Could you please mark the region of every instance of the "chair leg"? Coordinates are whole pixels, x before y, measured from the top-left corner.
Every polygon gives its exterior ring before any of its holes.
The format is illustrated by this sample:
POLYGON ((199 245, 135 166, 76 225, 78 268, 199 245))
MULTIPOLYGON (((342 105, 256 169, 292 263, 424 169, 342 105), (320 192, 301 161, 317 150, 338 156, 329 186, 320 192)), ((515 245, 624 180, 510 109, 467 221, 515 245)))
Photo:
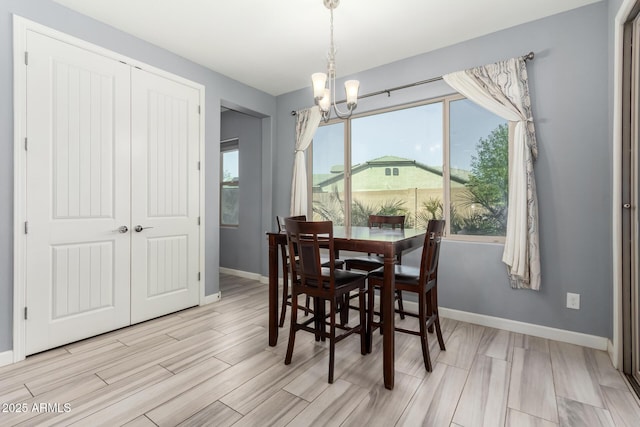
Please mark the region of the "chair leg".
POLYGON ((358 290, 359 294, 359 304, 360 324, 361 350, 361 355, 366 355, 369 351, 368 343, 369 341, 369 337, 367 331, 366 319, 365 300, 365 292, 366 292, 364 288, 361 288, 358 290))
POLYGON ((442 334, 439 318, 438 306, 437 301, 437 285, 432 288, 430 293, 431 295, 432 306, 433 314, 435 315, 434 326, 435 324, 436 333, 439 345, 441 350, 446 350, 442 334))
POLYGON ((310 299, 309 295, 307 295, 305 301, 305 307, 304 312, 305 310, 305 316, 308 316, 310 312, 309 307, 310 309, 310 303, 311 299, 310 299))
POLYGON ((418 315, 419 324, 420 338, 424 363, 427 372, 432 372, 432 367, 429 352, 426 323, 427 319, 426 312, 426 304, 425 295, 421 294, 419 297, 419 317, 418 315))
POLYGON ((374 305, 375 287, 369 281, 368 286, 368 298, 367 305, 368 303, 367 316, 367 321, 366 325, 367 331, 367 353, 372 353, 372 334, 373 330, 374 310, 374 305))
POLYGON ((339 303, 340 320, 340 324, 343 326, 348 324, 349 322, 349 295, 348 293, 344 295, 339 303))
POLYGON ((404 309, 403 304, 402 293, 400 290, 396 290, 396 292, 398 303, 398 308, 400 316, 401 319, 405 319, 404 309))
POLYGON ((331 385, 333 382, 334 373, 335 355, 335 341, 336 319, 336 308, 337 304, 335 298, 332 298, 330 302, 330 322, 329 341, 330 339, 329 348, 329 362, 328 381, 331 385))
MULTIPOLYGON (((429 318, 432 316, 433 312, 433 306, 432 295, 431 291, 428 291, 426 297, 426 317, 429 318)), ((433 324, 431 324, 428 328, 428 333, 433 333, 434 329, 433 328, 433 324)))
POLYGON ((287 303, 289 298, 288 291, 288 273, 285 268, 283 276, 282 300, 281 315, 280 313, 279 327, 283 327, 285 321, 286 309, 287 303))
POLYGON ((324 341, 324 338, 320 334, 320 330, 324 331, 324 326, 322 326, 321 321, 324 322, 324 303, 321 304, 321 300, 317 297, 313 297, 314 305, 314 327, 317 332, 315 335, 315 341, 324 341))
POLYGON ((292 302, 291 318, 290 327, 289 338, 285 360, 285 365, 289 365, 291 363, 293 350, 294 348, 295 336, 297 329, 297 323, 298 301, 298 294, 292 294, 292 302))
POLYGON ((383 335, 383 328, 382 326, 384 322, 382 309, 383 305, 383 296, 382 287, 379 288, 379 313, 380 311, 379 318, 379 322, 380 326, 379 327, 379 331, 380 335, 383 335))

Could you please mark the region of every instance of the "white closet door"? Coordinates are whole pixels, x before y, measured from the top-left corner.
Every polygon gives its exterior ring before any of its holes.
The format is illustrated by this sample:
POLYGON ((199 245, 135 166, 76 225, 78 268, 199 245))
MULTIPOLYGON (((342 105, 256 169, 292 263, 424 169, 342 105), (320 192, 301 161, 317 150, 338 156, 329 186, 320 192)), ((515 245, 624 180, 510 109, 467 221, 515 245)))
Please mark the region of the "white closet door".
POLYGON ((122 233, 113 230, 130 225, 130 68, 124 64, 30 31, 26 34, 29 59, 27 70, 27 138, 26 207, 28 232, 26 236, 26 297, 28 312, 26 323, 26 355, 128 325, 130 321, 130 232, 122 233))
POLYGON ((198 304, 199 300, 198 267, 199 263, 199 115, 198 108, 199 92, 195 89, 139 69, 132 69, 132 247, 131 302, 132 324, 198 304))

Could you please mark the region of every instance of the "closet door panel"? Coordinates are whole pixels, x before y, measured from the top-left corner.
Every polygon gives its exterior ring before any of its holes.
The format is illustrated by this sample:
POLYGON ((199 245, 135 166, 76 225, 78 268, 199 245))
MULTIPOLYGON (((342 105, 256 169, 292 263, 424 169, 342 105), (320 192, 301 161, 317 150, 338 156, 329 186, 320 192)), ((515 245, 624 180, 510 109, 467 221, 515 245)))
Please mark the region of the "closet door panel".
POLYGON ((198 224, 199 206, 199 115, 198 110, 199 92, 193 88, 139 69, 132 69, 132 166, 132 324, 198 304, 199 300, 198 268, 199 264, 199 228, 198 224))
POLYGON ((28 30, 27 102, 26 207, 27 220, 26 251, 26 297, 28 312, 26 323, 26 353, 30 354, 128 325, 130 321, 130 234, 116 231, 119 227, 130 225, 130 150, 130 71, 129 66, 28 30))

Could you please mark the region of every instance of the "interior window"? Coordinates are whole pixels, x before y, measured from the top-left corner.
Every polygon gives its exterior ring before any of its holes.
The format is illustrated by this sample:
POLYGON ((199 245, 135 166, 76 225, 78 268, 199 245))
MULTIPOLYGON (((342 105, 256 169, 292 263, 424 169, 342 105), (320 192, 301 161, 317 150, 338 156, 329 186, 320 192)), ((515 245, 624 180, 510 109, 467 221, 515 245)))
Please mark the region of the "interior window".
POLYGON ((239 225, 239 148, 238 139, 221 142, 221 181, 220 201, 221 213, 220 217, 221 225, 234 226, 239 225))

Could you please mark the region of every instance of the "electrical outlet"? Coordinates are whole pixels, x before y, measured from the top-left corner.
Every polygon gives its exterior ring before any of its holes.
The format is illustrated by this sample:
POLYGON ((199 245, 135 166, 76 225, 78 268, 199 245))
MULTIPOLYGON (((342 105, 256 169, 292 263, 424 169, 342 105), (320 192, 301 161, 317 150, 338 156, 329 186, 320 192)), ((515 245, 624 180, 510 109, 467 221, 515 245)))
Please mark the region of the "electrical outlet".
POLYGON ((580 309, 580 294, 572 293, 567 293, 566 302, 566 307, 572 309, 580 309))

